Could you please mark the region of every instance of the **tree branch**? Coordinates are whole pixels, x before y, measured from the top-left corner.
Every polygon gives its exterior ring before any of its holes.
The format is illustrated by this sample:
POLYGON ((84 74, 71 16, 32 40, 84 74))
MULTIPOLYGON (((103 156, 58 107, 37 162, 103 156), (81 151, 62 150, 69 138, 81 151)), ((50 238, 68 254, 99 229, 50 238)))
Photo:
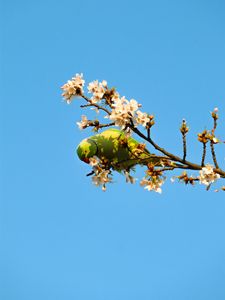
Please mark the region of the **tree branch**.
MULTIPOLYGON (((169 152, 163 148, 157 145, 152 139, 147 137, 138 129, 131 125, 129 126, 132 130, 132 131, 139 135, 142 138, 151 144, 154 148, 170 158, 174 161, 179 162, 188 166, 189 169, 196 170, 201 170, 202 168, 202 166, 191 162, 186 160, 185 161, 181 158, 169 152)), ((216 168, 215 167, 214 172, 215 172, 222 176, 221 177, 225 178, 225 171, 221 170, 217 165, 216 168)))

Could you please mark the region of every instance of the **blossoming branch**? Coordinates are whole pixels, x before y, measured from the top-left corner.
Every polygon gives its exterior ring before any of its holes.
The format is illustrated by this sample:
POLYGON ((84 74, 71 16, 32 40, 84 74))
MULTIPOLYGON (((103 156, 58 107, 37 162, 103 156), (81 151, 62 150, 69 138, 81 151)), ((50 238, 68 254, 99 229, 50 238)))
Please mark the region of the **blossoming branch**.
MULTIPOLYGON (((95 185, 101 187, 105 192, 107 184, 113 181, 113 172, 117 171, 125 176, 126 181, 133 184, 136 180, 131 174, 137 165, 146 166, 145 175, 140 181, 140 185, 149 191, 162 192, 162 186, 166 179, 166 173, 179 169, 183 170, 180 175, 172 176, 171 181, 177 180, 184 183, 193 185, 197 182, 206 186, 207 191, 219 179, 225 178, 225 171, 220 168, 217 159, 215 148, 216 144, 222 143, 216 135, 217 122, 219 118, 218 113, 218 108, 215 108, 211 114, 213 121, 213 128, 210 130, 205 130, 198 134, 198 140, 202 145, 202 155, 197 164, 186 159, 187 155, 187 144, 186 137, 189 131, 189 127, 184 119, 180 128, 182 140, 183 153, 182 157, 173 154, 157 144, 153 139, 151 133, 151 128, 155 125, 155 120, 153 115, 142 111, 142 105, 134 99, 129 100, 119 94, 115 88, 110 88, 104 79, 101 83, 97 80, 90 82, 87 86, 87 93, 84 92, 85 81, 82 74, 77 74, 61 87, 63 91, 62 95, 65 101, 69 104, 76 98, 82 98, 86 103, 79 105, 83 109, 89 108, 96 111, 98 117, 94 119, 89 119, 86 115, 82 115, 80 122, 76 122, 80 130, 91 127, 96 134, 82 141, 78 147, 77 152, 80 159, 89 164, 92 169, 88 176, 92 176, 92 180, 95 185), (132 133, 136 134, 161 154, 156 155, 149 152, 144 143, 140 143, 132 137, 132 133), (205 164, 206 152, 210 151, 212 161, 205 164), (195 176, 188 175, 187 170, 198 172, 195 176), (102 121, 99 120, 99 112, 103 113, 102 121), (106 130, 99 134, 100 129, 106 130)), ((221 186, 217 191, 221 190, 225 191, 225 186, 221 186)))

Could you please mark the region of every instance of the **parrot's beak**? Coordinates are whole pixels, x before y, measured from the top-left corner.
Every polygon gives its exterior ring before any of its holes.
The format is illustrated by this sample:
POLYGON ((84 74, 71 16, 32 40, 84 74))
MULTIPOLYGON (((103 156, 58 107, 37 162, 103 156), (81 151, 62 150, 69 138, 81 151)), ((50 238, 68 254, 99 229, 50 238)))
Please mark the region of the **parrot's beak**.
POLYGON ((83 158, 82 161, 83 161, 88 164, 89 164, 90 160, 90 159, 86 157, 87 158, 83 158))

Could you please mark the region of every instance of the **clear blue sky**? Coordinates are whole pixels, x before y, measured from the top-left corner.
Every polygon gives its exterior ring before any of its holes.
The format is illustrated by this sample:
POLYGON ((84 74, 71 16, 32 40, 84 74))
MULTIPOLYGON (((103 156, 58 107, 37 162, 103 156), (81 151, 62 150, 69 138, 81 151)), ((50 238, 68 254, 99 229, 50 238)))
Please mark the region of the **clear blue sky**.
MULTIPOLYGON (((178 128, 183 117, 187 119, 191 129, 188 139, 188 158, 196 162, 200 160, 200 146, 196 140, 196 133, 211 126, 210 112, 216 105, 220 110, 219 136, 225 138, 225 2, 221 0, 159 1, 88 1, 76 0, 52 1, 48 0, 30 1, 1 0, 1 138, 0 143, 1 165, 1 191, 0 214, 1 237, 0 300, 59 300, 66 299, 89 300, 148 300, 225 300, 225 193, 205 192, 203 186, 188 187, 178 184, 165 183, 162 195, 147 192, 138 185, 125 185, 124 178, 118 177, 105 193, 94 187, 85 175, 89 170, 75 155, 75 149, 80 140, 91 132, 80 132, 75 123, 82 113, 78 101, 69 106, 62 102, 60 86, 78 72, 83 72, 87 82, 96 79, 106 79, 110 85, 116 86, 122 95, 136 99, 143 104, 143 110, 155 114, 157 124, 153 131, 154 138, 160 145, 181 155, 181 144, 178 128)), ((224 145, 220 145, 218 155, 221 165, 225 168, 224 145)))

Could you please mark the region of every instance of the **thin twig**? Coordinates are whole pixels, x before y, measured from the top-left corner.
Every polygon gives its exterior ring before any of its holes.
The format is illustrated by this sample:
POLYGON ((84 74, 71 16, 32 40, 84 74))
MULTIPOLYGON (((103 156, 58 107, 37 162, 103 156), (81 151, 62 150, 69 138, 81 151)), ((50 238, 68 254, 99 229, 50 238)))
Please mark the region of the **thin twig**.
POLYGON ((96 173, 93 171, 85 175, 87 176, 87 177, 92 175, 96 173))
POLYGON ((206 150, 206 143, 203 143, 203 151, 201 165, 203 168, 205 164, 206 150))
POLYGON ((183 147, 183 161, 185 161, 186 160, 187 152, 186 134, 188 133, 189 129, 187 126, 186 120, 184 118, 182 121, 182 124, 180 128, 180 132, 182 133, 183 147))
POLYGON ((92 103, 91 99, 90 99, 84 95, 80 96, 90 104, 84 105, 79 106, 82 108, 89 107, 96 107, 97 109, 105 111, 108 115, 110 115, 110 111, 104 107, 101 106, 95 103, 92 103))
POLYGON ((182 133, 183 139, 183 161, 187 160, 186 159, 187 152, 186 141, 186 133, 184 133, 183 135, 182 133))
POLYGON ((147 137, 150 138, 150 128, 148 128, 147 131, 147 137))
POLYGON ((85 127, 94 127, 98 129, 104 128, 112 126, 116 125, 115 124, 114 122, 105 124, 98 123, 100 122, 97 120, 93 120, 95 121, 88 121, 88 125, 85 127))
POLYGON ((113 126, 116 124, 113 122, 112 123, 104 124, 99 124, 98 127, 99 129, 102 128, 113 126))
POLYGON ((218 169, 219 169, 219 167, 217 161, 215 152, 214 145, 213 141, 211 139, 210 144, 211 152, 215 167, 218 169))

